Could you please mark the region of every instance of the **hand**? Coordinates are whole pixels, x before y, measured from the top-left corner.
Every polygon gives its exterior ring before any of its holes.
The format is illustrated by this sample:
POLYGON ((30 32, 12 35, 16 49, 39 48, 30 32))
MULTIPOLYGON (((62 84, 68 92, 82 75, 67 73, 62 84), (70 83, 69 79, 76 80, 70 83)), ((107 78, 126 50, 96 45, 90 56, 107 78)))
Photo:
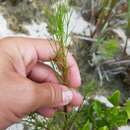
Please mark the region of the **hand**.
POLYGON ((69 82, 69 87, 73 88, 72 90, 66 86, 60 84, 57 79, 53 70, 47 65, 42 62, 53 60, 56 56, 56 52, 53 49, 57 50, 55 44, 52 46, 47 40, 43 39, 38 39, 14 37, 6 38, 0 40, 0 129, 3 129, 18 121, 25 116, 30 113, 36 111, 40 113, 41 115, 45 116, 50 117, 61 107, 68 104, 68 111, 70 111, 73 106, 79 106, 82 101, 82 97, 76 90, 80 85, 81 83, 79 71, 77 65, 75 61, 70 53, 68 53, 67 60, 69 68, 67 78, 69 82))

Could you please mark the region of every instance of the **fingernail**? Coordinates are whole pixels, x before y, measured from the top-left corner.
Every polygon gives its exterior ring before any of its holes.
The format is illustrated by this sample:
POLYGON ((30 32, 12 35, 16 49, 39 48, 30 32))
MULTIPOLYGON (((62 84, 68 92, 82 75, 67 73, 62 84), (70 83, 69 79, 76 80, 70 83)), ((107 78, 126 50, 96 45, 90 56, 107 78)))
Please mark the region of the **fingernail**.
POLYGON ((68 90, 63 91, 63 95, 62 93, 63 99, 63 105, 67 105, 68 104, 72 101, 73 95, 72 91, 68 90))

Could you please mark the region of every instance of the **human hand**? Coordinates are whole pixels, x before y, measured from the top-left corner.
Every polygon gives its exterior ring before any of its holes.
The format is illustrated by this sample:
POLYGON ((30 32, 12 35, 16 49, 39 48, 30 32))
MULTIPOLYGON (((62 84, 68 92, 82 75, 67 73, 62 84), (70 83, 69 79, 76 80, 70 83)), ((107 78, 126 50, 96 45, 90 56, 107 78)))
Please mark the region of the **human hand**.
POLYGON ((48 41, 44 39, 40 39, 13 37, 8 38, 0 39, 0 129, 3 129, 18 121, 25 116, 30 113, 36 111, 42 115, 47 117, 51 117, 57 111, 59 107, 63 107, 64 105, 68 105, 68 111, 70 111, 73 106, 79 106, 82 101, 82 97, 76 90, 80 85, 81 83, 79 71, 76 63, 74 59, 71 54, 68 54, 67 59, 68 64, 69 68, 67 78, 69 82, 69 87, 73 88, 72 90, 66 86, 59 84, 54 71, 47 65, 42 62, 53 60, 56 56, 56 52, 53 50, 57 48, 54 43, 53 48, 48 41))

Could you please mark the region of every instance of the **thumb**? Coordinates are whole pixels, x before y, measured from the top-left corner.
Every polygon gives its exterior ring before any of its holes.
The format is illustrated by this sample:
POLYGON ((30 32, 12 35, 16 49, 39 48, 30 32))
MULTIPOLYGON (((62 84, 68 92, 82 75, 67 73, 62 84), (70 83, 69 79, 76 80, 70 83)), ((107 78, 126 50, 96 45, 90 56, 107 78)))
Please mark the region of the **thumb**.
POLYGON ((45 83, 43 84, 39 84, 36 90, 37 91, 36 96, 36 101, 37 109, 41 107, 52 107, 63 106, 68 104, 72 101, 73 97, 73 93, 70 89, 63 85, 51 83, 45 83))
POLYGON ((20 76, 16 73, 10 71, 8 72, 3 74, 0 78, 1 83, 0 90, 1 88, 0 95, 0 101, 1 109, 0 113, 2 113, 2 118, 0 118, 1 122, 5 122, 5 123, 2 124, 2 126, 0 124, 0 128, 3 126, 4 127, 9 125, 17 121, 26 115, 39 109, 43 107, 56 107, 60 105, 62 106, 65 105, 69 104, 72 100, 73 95, 71 91, 66 87, 62 85, 58 84, 48 83, 39 84, 28 79, 28 78, 20 76), (5 121, 5 119, 9 120, 6 122, 5 121))

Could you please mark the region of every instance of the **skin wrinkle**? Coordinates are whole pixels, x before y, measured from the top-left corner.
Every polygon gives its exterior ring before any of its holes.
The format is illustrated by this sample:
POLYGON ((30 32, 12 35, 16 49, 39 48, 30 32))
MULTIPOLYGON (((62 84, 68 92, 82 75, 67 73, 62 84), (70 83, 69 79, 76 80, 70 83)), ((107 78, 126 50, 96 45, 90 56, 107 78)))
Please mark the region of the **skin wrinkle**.
MULTIPOLYGON (((17 117, 19 116, 9 108, 6 107, 6 115, 9 115, 7 117, 2 114, 4 113, 0 113, 0 117, 3 117, 1 118, 6 122, 13 122, 8 125, 8 126, 12 124, 12 123, 16 123, 16 119, 18 123, 19 120, 20 122, 21 117, 17 117), (4 116, 2 116, 2 115, 3 115, 4 116)), ((2 123, 1 120, 0 122, 2 123)), ((4 107, 4 109, 5 109, 5 108, 4 107)), ((4 130, 4 129, 3 128, 3 130, 4 130)))
POLYGON ((58 90, 55 85, 56 85, 56 83, 53 87, 52 84, 48 83, 48 85, 47 86, 51 88, 51 91, 49 91, 50 97, 51 97, 50 102, 51 105, 54 103, 53 107, 57 106, 57 104, 59 104, 63 101, 58 99, 63 99, 62 98, 62 93, 61 95, 62 88, 61 90, 60 86, 58 90), (54 89, 57 89, 57 91, 54 91, 54 89), (59 97, 60 97, 61 98, 59 98, 59 97), (56 99, 58 100, 55 100, 56 99))
MULTIPOLYGON (((24 62, 22 62, 23 64, 22 66, 24 67, 22 68, 23 71, 20 71, 22 76, 23 75, 24 77, 26 77, 26 70, 25 70, 25 65, 24 62)), ((20 49, 19 46, 16 47, 17 50, 17 52, 20 52, 18 53, 20 55, 21 58, 20 59, 24 59, 23 55, 22 54, 20 49), (20 54, 19 53, 20 53, 20 54)), ((19 68, 17 68, 17 65, 14 65, 15 66, 16 71, 19 70, 19 68)), ((24 61, 24 60, 23 60, 24 61)), ((20 69, 21 69, 21 68, 20 69)))
POLYGON ((55 98, 56 99, 55 97, 56 93, 57 92, 53 91, 54 89, 54 87, 52 85, 48 84, 48 85, 51 89, 50 93, 51 97, 50 95, 51 98, 50 103, 53 104, 55 98))
POLYGON ((33 44, 32 44, 35 50, 37 57, 38 60, 43 61, 39 59, 41 58, 40 57, 38 53, 35 45, 33 44))
MULTIPOLYGON (((20 71, 20 74, 25 77, 25 69, 23 68, 25 68, 23 64, 23 61, 21 60, 16 60, 18 59, 22 59, 20 54, 18 53, 20 52, 17 47, 16 45, 19 43, 17 43, 14 47, 13 43, 11 47, 11 45, 9 46, 7 46, 8 39, 5 38, 6 43, 5 41, 5 43, 2 42, 1 44, 3 48, 4 44, 6 44, 3 50, 3 54, 5 54, 8 58, 9 56, 9 60, 12 66, 12 67, 16 73, 18 71, 19 72, 19 67, 20 67, 21 70, 22 68, 22 71, 20 71), (15 50, 13 51, 12 52, 12 53, 8 50, 15 50), (17 55, 17 59, 14 58, 16 58, 15 55, 17 55), (14 53, 15 51, 16 53, 17 54, 14 53), (18 65, 22 65, 20 66, 18 65)), ((10 37, 9 39, 11 39, 10 37)))
MULTIPOLYGON (((1 63, 3 62, 5 62, 5 59, 8 59, 8 60, 6 60, 6 64, 4 64, 4 66, 2 66, 2 64, 0 65, 0 72, 3 72, 4 70, 3 67, 6 67, 6 69, 10 70, 11 69, 11 70, 15 70, 14 66, 13 66, 14 59, 7 53, 5 49, 1 49, 0 53, 1 57, 4 57, 3 59, 0 59, 1 60, 2 60, 1 63), (7 62, 8 61, 8 62, 7 62)), ((3 44, 2 43, 0 44, 1 46, 0 47, 3 48, 3 46, 2 46, 3 44)), ((0 41, 2 41, 1 39, 0 41)))
MULTIPOLYGON (((17 119, 17 122, 20 121, 22 117, 14 111, 10 109, 8 110, 9 112, 9 114, 8 114, 11 118, 10 122, 11 120, 14 124, 15 123, 17 119)), ((8 119, 8 118, 7 117, 7 119, 8 119)))
MULTIPOLYGON (((6 59, 7 58, 9 61, 6 65, 3 66, 6 67, 6 69, 10 70, 10 69, 15 70, 15 67, 13 66, 13 62, 12 61, 13 61, 12 57, 4 53, 1 54, 4 55, 5 58, 4 59, 6 59), (11 64, 9 65, 9 63, 11 64), (7 66, 9 66, 7 67, 7 66)), ((6 73, 4 72, 5 70, 4 70, 2 65, 0 65, 0 73, 6 73)), ((7 71, 7 70, 6 71, 7 71)))
MULTIPOLYGON (((34 53, 36 53, 32 55, 34 56, 31 56, 31 58, 30 62, 26 61, 25 53, 27 52, 27 49, 24 53, 24 51, 22 52, 21 50, 23 49, 20 49, 20 46, 21 45, 17 46, 18 51, 20 52, 21 58, 23 62, 24 66, 25 69, 26 67, 25 72, 25 73, 27 76, 33 66, 37 63, 38 58, 37 57, 36 51, 34 47, 31 48, 33 52, 34 53)), ((29 47, 29 49, 30 49, 30 48, 29 47)))

